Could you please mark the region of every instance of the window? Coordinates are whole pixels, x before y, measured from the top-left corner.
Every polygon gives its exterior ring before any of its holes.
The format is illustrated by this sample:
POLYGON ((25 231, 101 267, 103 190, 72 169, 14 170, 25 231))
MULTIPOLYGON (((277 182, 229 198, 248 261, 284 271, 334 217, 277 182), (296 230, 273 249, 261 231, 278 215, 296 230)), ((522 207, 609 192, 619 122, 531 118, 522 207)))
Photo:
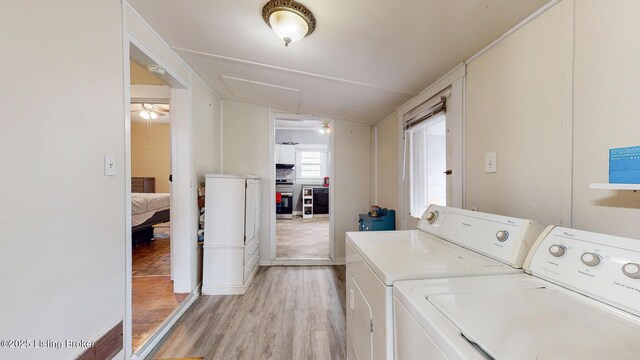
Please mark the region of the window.
POLYGON ((297 173, 297 178, 320 179, 327 175, 327 171, 327 145, 297 145, 296 151, 297 165, 296 163, 297 173))
POLYGON ((444 113, 440 113, 407 131, 409 143, 410 199, 410 213, 412 217, 420 218, 430 204, 447 205, 446 170, 446 119, 444 113))
POLYGON ((300 171, 301 177, 306 178, 322 177, 322 163, 321 159, 322 157, 322 153, 317 151, 305 151, 301 152, 300 171))

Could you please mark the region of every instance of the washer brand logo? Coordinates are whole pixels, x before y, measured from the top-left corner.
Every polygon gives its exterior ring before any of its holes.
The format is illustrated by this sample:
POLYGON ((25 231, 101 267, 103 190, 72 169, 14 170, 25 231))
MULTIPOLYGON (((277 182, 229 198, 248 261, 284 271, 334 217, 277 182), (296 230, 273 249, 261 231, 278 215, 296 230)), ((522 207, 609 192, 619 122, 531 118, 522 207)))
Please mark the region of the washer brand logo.
POLYGON ((511 220, 507 220, 507 222, 511 224, 515 224, 515 221, 511 220))
POLYGON ((566 232, 562 233, 566 236, 570 236, 573 237, 576 235, 566 232))
POLYGON ((471 227, 471 225, 467 223, 464 223, 463 221, 462 225, 466 226, 471 227))

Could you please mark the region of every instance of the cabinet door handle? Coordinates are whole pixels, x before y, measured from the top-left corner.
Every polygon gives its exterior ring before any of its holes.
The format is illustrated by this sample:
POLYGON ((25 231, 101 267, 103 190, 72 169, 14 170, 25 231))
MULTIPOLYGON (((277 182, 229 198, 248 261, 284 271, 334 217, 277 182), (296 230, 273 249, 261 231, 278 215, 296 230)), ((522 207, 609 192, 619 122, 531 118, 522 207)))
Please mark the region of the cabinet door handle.
POLYGON ((350 309, 354 310, 354 294, 353 289, 350 289, 350 301, 349 306, 350 304, 350 309))
POLYGON ((452 174, 452 170, 447 170, 443 172, 443 174, 450 175, 452 174))

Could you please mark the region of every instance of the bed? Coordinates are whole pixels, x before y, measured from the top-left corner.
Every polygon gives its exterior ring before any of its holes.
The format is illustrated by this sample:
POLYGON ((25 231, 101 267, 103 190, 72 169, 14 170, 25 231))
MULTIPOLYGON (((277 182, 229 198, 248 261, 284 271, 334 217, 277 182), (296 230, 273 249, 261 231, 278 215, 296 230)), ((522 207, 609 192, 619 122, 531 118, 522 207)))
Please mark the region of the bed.
POLYGON ((151 177, 132 177, 132 190, 131 199, 132 221, 132 239, 134 246, 140 242, 150 242, 153 238, 153 225, 170 221, 170 194, 166 193, 155 193, 155 178, 151 177))

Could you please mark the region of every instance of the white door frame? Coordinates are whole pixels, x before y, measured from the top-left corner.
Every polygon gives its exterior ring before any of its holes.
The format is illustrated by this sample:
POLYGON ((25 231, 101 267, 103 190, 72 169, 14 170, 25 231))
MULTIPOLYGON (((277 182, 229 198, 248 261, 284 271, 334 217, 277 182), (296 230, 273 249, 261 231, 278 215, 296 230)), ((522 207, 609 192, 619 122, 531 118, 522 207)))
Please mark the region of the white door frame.
POLYGON ((269 244, 269 253, 266 261, 261 261, 261 265, 330 265, 335 263, 336 259, 335 255, 336 251, 335 246, 335 223, 334 216, 335 212, 334 205, 334 195, 335 184, 334 167, 335 161, 334 140, 335 130, 329 134, 329 176, 330 180, 329 195, 329 259, 276 259, 276 223, 275 196, 276 198, 275 183, 276 177, 274 164, 275 164, 275 119, 288 120, 311 120, 329 123, 331 129, 335 129, 334 120, 328 118, 311 115, 296 114, 276 112, 270 112, 269 121, 269 163, 273 166, 270 166, 269 187, 269 217, 270 221, 269 244))
POLYGON ((197 231, 193 221, 198 215, 193 191, 192 138, 192 128, 191 109, 192 105, 191 84, 186 81, 159 56, 145 44, 128 31, 125 25, 123 33, 124 100, 125 128, 125 230, 125 279, 126 285, 125 294, 124 345, 126 359, 144 358, 168 331, 197 296, 197 261, 197 245, 194 237, 197 231), (131 131, 130 108, 130 58, 142 63, 153 63, 162 66, 167 72, 164 78, 171 88, 170 108, 171 112, 171 153, 173 181, 171 185, 171 210, 172 270, 175 293, 192 293, 167 320, 163 326, 152 336, 138 353, 133 354, 132 343, 132 271, 131 220, 131 131))

